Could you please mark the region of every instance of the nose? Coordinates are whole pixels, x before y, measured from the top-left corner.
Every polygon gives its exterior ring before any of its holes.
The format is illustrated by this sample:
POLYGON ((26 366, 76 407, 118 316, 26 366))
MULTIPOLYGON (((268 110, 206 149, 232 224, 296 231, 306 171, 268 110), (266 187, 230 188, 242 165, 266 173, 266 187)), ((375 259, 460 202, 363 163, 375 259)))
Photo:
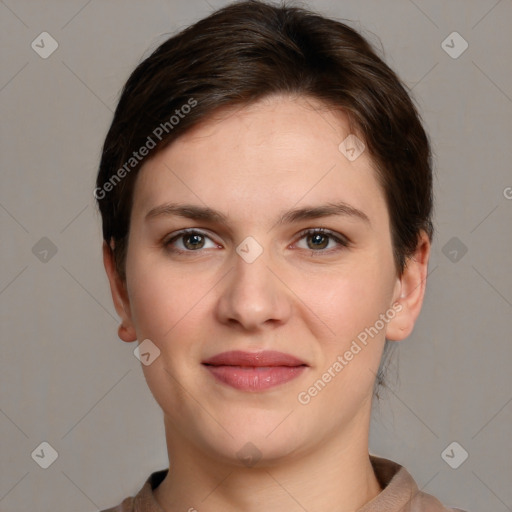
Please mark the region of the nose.
POLYGON ((216 308, 216 316, 221 323, 247 331, 256 331, 284 324, 289 318, 292 310, 291 295, 289 290, 270 265, 268 254, 264 251, 255 261, 249 263, 237 254, 234 255, 234 267, 221 282, 223 286, 216 308))

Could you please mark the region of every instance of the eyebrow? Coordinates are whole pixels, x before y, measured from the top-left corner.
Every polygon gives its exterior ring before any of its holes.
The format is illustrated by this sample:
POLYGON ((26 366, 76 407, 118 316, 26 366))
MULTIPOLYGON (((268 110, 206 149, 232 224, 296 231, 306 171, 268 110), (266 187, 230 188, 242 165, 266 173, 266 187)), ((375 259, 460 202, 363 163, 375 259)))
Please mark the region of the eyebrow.
MULTIPOLYGON (((370 218, 362 211, 343 202, 338 202, 334 203, 329 203, 313 207, 308 207, 298 208, 281 213, 276 224, 285 224, 331 216, 342 216, 355 218, 363 221, 371 226, 370 218)), ((161 216, 177 216, 195 220, 209 221, 224 224, 228 224, 228 217, 222 213, 212 208, 189 204, 167 203, 152 208, 146 215, 146 221, 161 216)))

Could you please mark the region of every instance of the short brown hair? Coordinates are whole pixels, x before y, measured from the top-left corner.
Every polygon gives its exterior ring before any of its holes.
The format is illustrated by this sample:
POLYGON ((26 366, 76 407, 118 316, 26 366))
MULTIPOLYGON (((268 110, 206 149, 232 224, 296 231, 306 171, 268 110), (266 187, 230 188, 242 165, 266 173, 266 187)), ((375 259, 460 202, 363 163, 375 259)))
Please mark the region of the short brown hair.
POLYGON ((250 0, 232 4, 217 11, 165 41, 133 71, 124 87, 104 144, 95 191, 102 217, 104 241, 112 243, 117 270, 123 279, 133 193, 137 173, 144 161, 221 108, 247 105, 272 94, 291 94, 314 98, 329 106, 343 111, 364 141, 377 171, 377 178, 383 190, 389 212, 395 264, 399 275, 403 272, 407 259, 417 247, 419 233, 423 229, 432 240, 432 178, 430 145, 416 108, 397 75, 380 59, 365 38, 345 24, 297 7, 271 5, 258 0, 250 0), (147 157, 133 156, 139 149, 148 146, 150 138, 152 147, 147 157))

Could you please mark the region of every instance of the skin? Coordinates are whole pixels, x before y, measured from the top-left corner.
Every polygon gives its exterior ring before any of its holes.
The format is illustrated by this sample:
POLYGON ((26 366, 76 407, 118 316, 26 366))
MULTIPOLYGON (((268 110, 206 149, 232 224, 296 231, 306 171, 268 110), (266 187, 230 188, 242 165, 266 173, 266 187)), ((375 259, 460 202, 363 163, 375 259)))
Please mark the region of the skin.
POLYGON ((150 389, 164 413, 170 472, 154 494, 163 511, 257 511, 264 502, 266 511, 354 511, 375 497, 381 490, 368 457, 368 435, 374 382, 386 338, 399 341, 411 334, 423 300, 430 247, 428 237, 420 232, 417 249, 401 276, 397 275, 393 258, 388 211, 367 150, 351 163, 337 148, 351 132, 347 118, 310 98, 273 96, 252 105, 227 111, 201 124, 144 164, 135 187, 126 264, 126 283, 116 273, 110 248, 104 243, 104 260, 116 309, 121 318, 119 337, 126 342, 149 339, 162 351, 152 364, 142 367, 150 389), (309 366, 298 378, 264 392, 242 392, 217 382, 200 362, 227 350, 277 350, 299 357, 309 366), (394 305, 401 311, 305 406, 296 399, 327 371, 363 329, 371 326, 394 305), (366 214, 368 222, 352 214, 278 223, 279 216, 285 211, 342 201, 366 214), (147 218, 148 212, 165 203, 189 204, 216 209, 228 217, 225 223, 162 214, 147 218), (253 237, 264 251, 253 263, 246 263, 235 250, 247 236, 253 237), (248 468, 236 454, 250 441, 262 457, 256 464, 248 468), (302 236, 301 230, 322 227, 351 242, 345 247, 329 237, 302 236), (196 228, 207 238, 182 237, 166 248, 165 243, 182 228, 196 228), (181 255, 172 248, 189 251, 181 255))

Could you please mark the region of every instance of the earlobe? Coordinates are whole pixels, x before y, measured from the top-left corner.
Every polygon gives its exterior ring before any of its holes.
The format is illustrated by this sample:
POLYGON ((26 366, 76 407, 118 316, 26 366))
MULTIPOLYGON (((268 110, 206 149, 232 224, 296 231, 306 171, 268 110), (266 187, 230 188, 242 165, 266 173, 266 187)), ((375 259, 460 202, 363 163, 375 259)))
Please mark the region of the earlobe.
POLYGON ((125 326, 123 321, 119 326, 118 329, 118 337, 123 341, 128 342, 132 342, 137 340, 137 335, 136 337, 135 331, 132 325, 129 326, 125 326))
POLYGON ((397 285, 395 289, 394 301, 395 309, 399 311, 394 318, 388 323, 386 331, 386 338, 393 341, 399 341, 408 337, 412 332, 417 318, 421 310, 425 293, 428 264, 430 253, 430 241, 426 233, 422 231, 419 236, 416 251, 406 262, 406 266, 402 274, 397 280, 397 285))
POLYGON ((118 335, 120 339, 126 342, 134 342, 137 338, 136 333, 132 321, 128 295, 126 289, 126 285, 120 277, 115 264, 113 252, 110 246, 104 240, 103 245, 103 260, 105 269, 109 282, 113 301, 116 311, 121 319, 121 323, 118 329, 118 335))

